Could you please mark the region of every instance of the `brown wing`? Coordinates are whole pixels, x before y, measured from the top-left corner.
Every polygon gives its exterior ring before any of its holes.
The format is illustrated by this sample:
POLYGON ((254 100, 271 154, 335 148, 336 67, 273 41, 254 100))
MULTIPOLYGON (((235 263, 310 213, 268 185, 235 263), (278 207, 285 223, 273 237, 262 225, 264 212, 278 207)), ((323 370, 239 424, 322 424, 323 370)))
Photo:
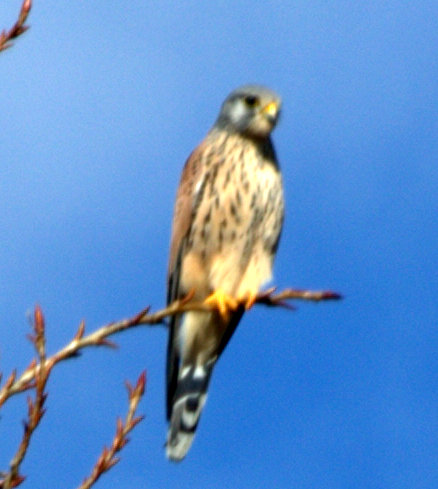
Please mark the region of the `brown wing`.
MULTIPOLYGON (((184 239, 187 235, 190 229, 193 218, 193 212, 195 208, 196 193, 195 188, 202 176, 204 170, 203 165, 203 157, 205 144, 201 143, 192 153, 186 162, 182 173, 175 204, 170 249, 168 272, 169 281, 179 274, 180 255, 184 244, 184 239)), ((173 293, 168 297, 171 301, 176 299, 173 293)))
MULTIPOLYGON (((202 142, 193 152, 187 160, 183 170, 177 194, 173 220, 168 272, 168 280, 167 301, 168 305, 179 297, 179 278, 182 258, 184 254, 186 239, 192 224, 197 195, 196 187, 202 178, 203 168, 203 157, 206 145, 202 142)), ((170 419, 173 399, 177 385, 180 356, 178 345, 179 328, 182 316, 171 316, 169 324, 169 332, 166 369, 167 385, 167 419, 170 419)))

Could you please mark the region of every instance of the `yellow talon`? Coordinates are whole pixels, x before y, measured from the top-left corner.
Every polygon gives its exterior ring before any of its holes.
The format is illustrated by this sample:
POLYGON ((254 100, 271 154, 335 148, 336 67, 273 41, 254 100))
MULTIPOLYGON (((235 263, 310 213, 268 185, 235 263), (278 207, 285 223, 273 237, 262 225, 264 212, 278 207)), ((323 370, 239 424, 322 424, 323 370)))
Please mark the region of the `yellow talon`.
POLYGON ((229 319, 229 314, 230 310, 236 310, 239 305, 238 301, 223 291, 219 289, 214 292, 204 300, 205 304, 212 305, 218 311, 222 318, 226 321, 229 319))
POLYGON ((255 292, 250 292, 246 298, 244 299, 245 309, 248 310, 254 305, 257 299, 257 295, 259 295, 255 292))

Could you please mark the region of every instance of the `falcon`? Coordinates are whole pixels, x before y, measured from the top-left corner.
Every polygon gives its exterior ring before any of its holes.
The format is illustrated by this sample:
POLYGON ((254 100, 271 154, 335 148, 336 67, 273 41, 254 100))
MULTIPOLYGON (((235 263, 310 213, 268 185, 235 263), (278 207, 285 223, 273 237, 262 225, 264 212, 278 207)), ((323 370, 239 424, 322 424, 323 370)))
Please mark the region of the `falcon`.
POLYGON ((189 157, 183 169, 175 204, 168 271, 168 304, 192 294, 194 300, 205 302, 210 308, 206 311, 191 311, 174 316, 170 319, 166 369, 167 381, 167 418, 169 423, 166 447, 167 457, 173 461, 181 461, 189 450, 205 403, 207 390, 214 366, 233 334, 245 311, 253 305, 262 286, 271 279, 273 262, 282 228, 284 209, 282 177, 270 135, 278 120, 281 103, 279 96, 268 88, 257 85, 247 85, 234 90, 224 101, 216 121, 204 139, 189 157))

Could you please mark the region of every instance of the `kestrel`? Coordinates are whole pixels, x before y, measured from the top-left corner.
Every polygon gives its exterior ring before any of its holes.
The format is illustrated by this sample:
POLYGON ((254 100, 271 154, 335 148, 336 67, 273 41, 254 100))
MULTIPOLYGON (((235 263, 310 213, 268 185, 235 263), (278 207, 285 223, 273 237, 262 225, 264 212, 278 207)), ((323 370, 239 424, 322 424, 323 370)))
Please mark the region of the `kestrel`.
POLYGON ((169 460, 181 461, 189 450, 206 398, 206 394, 213 368, 236 328, 245 310, 252 306, 262 285, 271 279, 272 267, 282 227, 284 210, 282 178, 270 135, 278 120, 281 102, 279 96, 270 89, 256 85, 247 85, 233 91, 225 100, 215 123, 204 139, 189 157, 183 170, 175 204, 168 273, 168 304, 193 292, 195 301, 204 301, 212 307, 211 312, 192 311, 173 317, 170 322, 167 358, 167 418, 169 422, 166 451, 169 460))

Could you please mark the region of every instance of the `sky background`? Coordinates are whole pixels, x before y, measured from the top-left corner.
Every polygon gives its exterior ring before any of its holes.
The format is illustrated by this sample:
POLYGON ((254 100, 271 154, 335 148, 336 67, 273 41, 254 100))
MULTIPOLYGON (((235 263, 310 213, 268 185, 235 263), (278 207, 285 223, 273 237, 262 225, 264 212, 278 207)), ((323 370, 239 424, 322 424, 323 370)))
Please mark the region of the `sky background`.
MULTIPOLYGON (((22 467, 29 488, 76 487, 89 472, 103 446, 112 440, 116 417, 126 415, 125 379, 134 382, 144 368, 148 373, 147 393, 138 410, 147 417, 135 430, 119 464, 100 480, 96 488, 179 488, 422 489, 438 487, 438 56, 438 5, 437 1, 298 1, 171 2, 118 1, 66 2, 37 0, 29 19, 31 29, 0 57, 1 88, 0 175, 0 369, 6 376, 16 367, 20 373, 35 354, 25 336, 29 331, 27 313, 39 302, 46 316, 48 353, 54 353, 72 338, 82 318, 89 332, 110 321, 131 316, 149 304, 155 309, 163 307, 172 204, 184 160, 214 122, 223 99, 233 88, 248 82, 263 83, 283 97, 283 112, 274 140, 284 177, 287 207, 285 226, 275 266, 275 285, 337 290, 346 296, 341 303, 301 304, 296 312, 256 307, 248 313, 217 366, 194 444, 185 462, 175 466, 165 459, 164 380, 166 330, 139 328, 117 336, 118 350, 93 349, 55 369, 48 385, 47 411, 22 467)), ((0 417, 0 470, 6 468, 20 440, 26 406, 25 394, 9 400, 0 417)), ((0 4, 1 28, 13 25, 21 2, 9 0, 0 4)))

